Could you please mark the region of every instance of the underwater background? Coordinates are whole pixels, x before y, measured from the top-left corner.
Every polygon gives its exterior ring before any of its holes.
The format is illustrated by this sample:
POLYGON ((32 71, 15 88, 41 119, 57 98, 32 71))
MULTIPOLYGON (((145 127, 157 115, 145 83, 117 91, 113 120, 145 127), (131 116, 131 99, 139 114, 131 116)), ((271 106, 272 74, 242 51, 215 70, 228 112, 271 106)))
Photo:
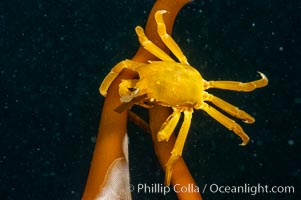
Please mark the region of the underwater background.
MULTIPOLYGON (((53 1, 31 0, 1 0, 0 5, 0 191, 0 200, 13 200, 46 199, 71 200, 80 199, 85 186, 96 137, 104 97, 99 94, 98 87, 105 76, 115 64, 124 59, 133 57, 139 45, 134 30, 135 25, 144 26, 154 0, 111 1, 105 0, 57 0, 53 1)), ((226 80, 251 81, 259 78, 257 71, 264 72, 269 79, 269 86, 247 93, 211 90, 210 92, 246 111, 256 118, 256 124, 248 125, 236 120, 251 138, 250 143, 244 147, 239 146, 240 139, 201 110, 194 112, 190 131, 184 147, 183 156, 199 188, 212 184, 233 186, 242 185, 294 186, 294 193, 262 194, 224 194, 205 191, 202 199, 245 199, 286 200, 301 199, 301 155, 301 113, 300 70, 301 52, 300 42, 301 26, 301 1, 267 0, 242 1, 238 0, 195 0, 183 8, 177 17, 172 35, 178 43, 192 66, 198 69, 206 80, 226 80)), ((163 183, 164 174, 154 153, 150 136, 133 124, 128 125, 131 184, 146 183, 150 185, 163 183)), ((132 192, 133 199, 176 199, 176 194, 144 194, 132 192)), ((134 108, 145 113, 144 109, 134 108)))

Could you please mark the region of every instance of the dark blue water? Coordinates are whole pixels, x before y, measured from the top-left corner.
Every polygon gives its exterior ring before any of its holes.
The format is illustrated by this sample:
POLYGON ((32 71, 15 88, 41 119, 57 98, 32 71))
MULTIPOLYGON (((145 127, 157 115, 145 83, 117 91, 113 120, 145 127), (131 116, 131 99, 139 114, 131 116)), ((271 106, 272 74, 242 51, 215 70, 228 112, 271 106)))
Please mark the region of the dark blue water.
MULTIPOLYGON (((98 92, 98 87, 104 77, 115 64, 123 59, 132 57, 139 45, 134 32, 134 27, 145 23, 148 13, 154 1, 89 1, 69 0, 45 1, 11 1, 5 0, 0 2, 0 135, 0 199, 6 200, 25 199, 80 199, 85 185, 104 98, 98 92)), ((301 5, 299 1, 261 0, 251 1, 206 1, 196 0, 184 8, 178 16, 175 25, 173 35, 188 58, 190 63, 198 69, 206 80, 228 80, 251 81, 259 78, 257 71, 265 73, 269 79, 269 86, 250 93, 211 90, 210 92, 245 110, 256 118, 256 123, 251 125, 244 124, 237 120, 252 139, 246 147, 239 147, 240 139, 202 111, 194 111, 191 128, 184 149, 183 156, 200 188, 214 184, 222 186, 239 186, 243 185, 294 186, 296 194, 234 194, 213 193, 207 189, 203 195, 204 199, 253 199, 282 200, 299 199, 301 187, 300 174, 301 113, 300 68, 301 49, 300 45, 301 5)), ((132 184, 147 183, 163 183, 164 175, 155 156, 150 137, 133 124, 129 124, 130 149, 130 167, 132 184)), ((134 192, 133 199, 175 199, 175 194, 143 194, 134 192)))

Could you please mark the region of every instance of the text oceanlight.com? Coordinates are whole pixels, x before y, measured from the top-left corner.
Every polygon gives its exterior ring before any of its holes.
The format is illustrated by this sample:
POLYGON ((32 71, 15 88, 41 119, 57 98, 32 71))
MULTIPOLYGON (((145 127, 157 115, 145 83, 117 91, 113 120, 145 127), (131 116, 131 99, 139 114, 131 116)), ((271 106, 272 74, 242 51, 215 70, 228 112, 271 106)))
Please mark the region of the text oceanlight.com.
POLYGON ((131 183, 130 188, 131 192, 144 193, 144 194, 151 193, 158 193, 165 195, 172 191, 176 193, 200 193, 198 192, 205 193, 210 192, 210 193, 233 194, 248 194, 252 195, 263 194, 294 194, 295 190, 294 186, 271 186, 258 183, 259 184, 251 185, 247 183, 240 185, 226 185, 210 184, 206 184, 201 187, 193 184, 184 185, 176 184, 173 186, 165 186, 164 184, 158 183, 149 184, 145 183, 140 183, 142 184, 132 185, 131 183))
POLYGON ((264 185, 259 183, 256 185, 251 185, 247 183, 244 184, 239 186, 231 186, 223 185, 213 184, 207 185, 206 183, 203 189, 204 192, 208 190, 209 192, 214 193, 234 194, 248 194, 252 195, 263 194, 294 194, 295 190, 294 186, 274 186, 264 185))

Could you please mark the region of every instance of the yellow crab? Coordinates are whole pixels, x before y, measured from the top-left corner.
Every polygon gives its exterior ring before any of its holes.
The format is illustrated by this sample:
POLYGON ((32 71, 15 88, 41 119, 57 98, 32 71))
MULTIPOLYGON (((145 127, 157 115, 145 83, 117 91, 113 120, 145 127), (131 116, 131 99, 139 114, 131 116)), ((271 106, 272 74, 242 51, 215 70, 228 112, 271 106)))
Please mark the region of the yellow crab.
POLYGON ((173 113, 166 119, 157 135, 158 141, 168 141, 179 120, 181 113, 184 112, 184 119, 169 159, 166 165, 165 185, 169 185, 172 173, 172 168, 181 155, 190 126, 192 115, 194 109, 200 109, 206 112, 224 126, 239 136, 242 140, 241 145, 245 145, 249 142, 249 137, 237 123, 206 103, 209 102, 216 106, 225 112, 241 120, 246 123, 254 123, 255 119, 250 115, 227 102, 206 92, 207 89, 214 88, 237 91, 248 92, 258 88, 264 87, 268 84, 268 80, 264 74, 259 72, 261 79, 254 81, 245 83, 233 81, 208 81, 204 80, 199 72, 189 64, 186 58, 177 44, 167 32, 162 15, 168 11, 160 10, 155 13, 155 18, 157 25, 157 32, 164 43, 180 62, 175 61, 146 37, 143 29, 139 25, 135 28, 140 44, 148 51, 162 61, 151 61, 147 64, 129 60, 125 60, 117 64, 106 77, 103 81, 100 87, 100 93, 105 97, 108 89, 113 81, 124 68, 132 70, 138 73, 140 79, 132 79, 122 80, 119 86, 120 102, 127 104, 137 104, 146 107, 150 107, 153 105, 157 105, 169 107, 173 108, 173 113))

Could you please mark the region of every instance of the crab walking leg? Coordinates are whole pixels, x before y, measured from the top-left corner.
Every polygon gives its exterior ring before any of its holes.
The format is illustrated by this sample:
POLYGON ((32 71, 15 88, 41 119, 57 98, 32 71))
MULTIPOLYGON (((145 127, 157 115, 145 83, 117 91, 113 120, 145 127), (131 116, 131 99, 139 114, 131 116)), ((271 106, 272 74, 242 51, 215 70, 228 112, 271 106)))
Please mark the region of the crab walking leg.
POLYGON ((261 79, 255 81, 249 82, 244 83, 235 81, 209 81, 204 83, 205 88, 203 89, 215 88, 229 90, 238 91, 249 92, 254 90, 254 89, 263 87, 267 85, 268 84, 268 80, 266 76, 263 73, 259 72, 258 71, 259 75, 260 73, 261 79))
POLYGON ((192 115, 192 110, 187 111, 186 109, 184 112, 184 119, 180 130, 176 140, 175 144, 171 153, 171 155, 166 164, 165 184, 166 185, 170 185, 170 182, 172 174, 172 169, 174 165, 179 158, 182 154, 182 153, 184 146, 188 133, 190 127, 192 115))
POLYGON ((174 61, 171 57, 162 50, 151 41, 148 39, 144 32, 143 28, 139 26, 138 25, 135 29, 136 33, 138 37, 138 39, 141 45, 148 51, 163 61, 174 61))
POLYGON ((166 10, 158 10, 155 14, 155 18, 157 25, 157 30, 158 34, 164 43, 171 51, 177 58, 181 63, 185 64, 189 64, 186 57, 185 56, 180 48, 170 35, 166 33, 166 27, 163 18, 163 14, 167 12, 166 10))
POLYGON ((208 113, 208 114, 216 120, 227 128, 232 131, 236 134, 241 138, 243 142, 239 145, 244 146, 249 142, 249 138, 248 136, 243 130, 239 124, 238 124, 233 120, 232 120, 215 109, 207 104, 203 102, 199 108, 195 108, 197 109, 201 109, 208 113))
POLYGON ((255 121, 255 119, 247 113, 244 111, 221 99, 213 95, 206 92, 204 92, 203 100, 206 101, 208 101, 219 107, 221 109, 233 116, 239 119, 243 120, 243 122, 248 123, 254 123, 255 121))
POLYGON ((127 68, 130 69, 134 69, 139 66, 144 65, 144 63, 141 63, 130 60, 124 60, 115 65, 109 73, 105 78, 101 84, 100 88, 99 89, 100 93, 104 96, 108 95, 107 94, 107 92, 111 84, 123 69, 127 68))
POLYGON ((166 120, 162 125, 160 130, 157 134, 157 137, 158 141, 168 141, 176 126, 179 120, 181 114, 180 110, 176 109, 174 109, 173 112, 166 120))

